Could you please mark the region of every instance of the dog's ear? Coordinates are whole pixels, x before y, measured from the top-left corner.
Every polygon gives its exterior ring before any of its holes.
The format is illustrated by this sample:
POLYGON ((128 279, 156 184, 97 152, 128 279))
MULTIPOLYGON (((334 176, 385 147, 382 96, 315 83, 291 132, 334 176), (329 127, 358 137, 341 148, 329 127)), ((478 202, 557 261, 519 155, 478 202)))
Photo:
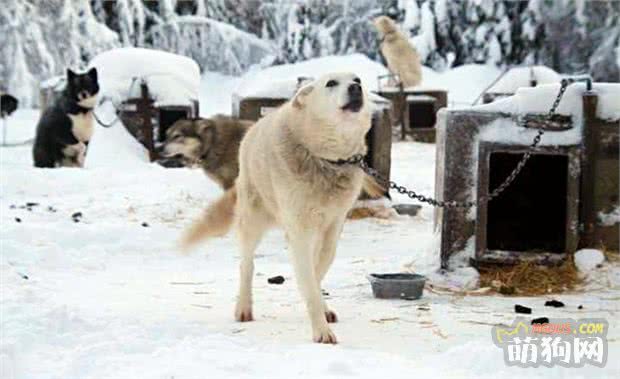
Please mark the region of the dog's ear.
POLYGON ((210 120, 200 120, 197 127, 196 131, 202 143, 202 147, 201 150, 204 155, 211 147, 214 141, 216 131, 215 128, 215 123, 210 120))
POLYGON ((72 82, 76 75, 70 68, 67 68, 67 80, 70 82, 72 82))
POLYGON ((293 106, 300 109, 304 106, 307 95, 311 93, 313 91, 314 87, 313 85, 309 84, 304 86, 300 89, 298 91, 295 95, 292 101, 293 106))
POLYGON ((93 82, 97 82, 98 76, 97 71, 95 67, 94 67, 90 69, 87 74, 91 79, 93 82))

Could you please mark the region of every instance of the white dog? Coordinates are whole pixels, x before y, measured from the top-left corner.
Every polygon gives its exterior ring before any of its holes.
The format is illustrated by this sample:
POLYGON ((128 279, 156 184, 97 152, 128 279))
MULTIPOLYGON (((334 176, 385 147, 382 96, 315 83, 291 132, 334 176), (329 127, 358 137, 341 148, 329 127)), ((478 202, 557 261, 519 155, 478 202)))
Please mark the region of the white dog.
POLYGON ((372 195, 381 194, 381 188, 358 167, 351 165, 338 165, 334 161, 366 153, 365 136, 371 126, 371 113, 366 92, 357 76, 351 73, 338 73, 324 76, 301 88, 293 99, 262 119, 248 131, 240 146, 240 171, 236 184, 208 209, 203 219, 190 230, 184 241, 185 248, 203 238, 224 235, 235 220, 241 249, 240 286, 235 316, 238 321, 252 321, 252 288, 254 252, 266 229, 277 224, 285 230, 291 249, 291 257, 300 291, 306 303, 312 326, 314 341, 322 343, 336 343, 336 338, 327 323, 337 321, 336 314, 328 308, 322 296, 320 284, 334 259, 337 243, 347 214, 363 188, 372 195))
POLYGON ((420 58, 418 52, 408 39, 399 29, 392 19, 386 16, 380 16, 375 19, 374 23, 381 36, 382 41, 380 46, 381 52, 385 59, 391 73, 398 75, 405 88, 419 85, 422 80, 422 71, 420 58))

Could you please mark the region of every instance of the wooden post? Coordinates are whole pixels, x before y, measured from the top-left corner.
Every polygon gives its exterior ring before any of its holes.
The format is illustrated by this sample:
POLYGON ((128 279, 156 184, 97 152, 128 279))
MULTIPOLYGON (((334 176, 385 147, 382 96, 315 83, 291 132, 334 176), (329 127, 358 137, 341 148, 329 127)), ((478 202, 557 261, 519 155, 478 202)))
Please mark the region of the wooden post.
POLYGON ((406 99, 406 96, 404 92, 404 89, 402 81, 399 81, 398 85, 399 89, 399 102, 401 102, 401 107, 400 105, 399 110, 400 114, 398 116, 400 120, 401 126, 401 140, 405 141, 406 137, 405 112, 406 108, 404 108, 408 106, 406 99))
POLYGON ((141 96, 137 104, 137 112, 142 122, 142 133, 144 137, 144 144, 149 152, 149 158, 152 163, 157 157, 157 155, 155 151, 151 111, 153 101, 149 97, 148 87, 143 80, 140 85, 141 91, 141 96))
POLYGON ((592 92, 586 92, 583 96, 582 100, 583 108, 583 127, 584 149, 582 159, 582 172, 580 198, 581 198, 581 223, 580 221, 581 235, 579 241, 579 247, 595 246, 594 236, 597 219, 595 205, 597 169, 597 164, 596 159, 598 155, 599 143, 600 138, 599 131, 595 121, 597 104, 598 100, 597 95, 592 92))

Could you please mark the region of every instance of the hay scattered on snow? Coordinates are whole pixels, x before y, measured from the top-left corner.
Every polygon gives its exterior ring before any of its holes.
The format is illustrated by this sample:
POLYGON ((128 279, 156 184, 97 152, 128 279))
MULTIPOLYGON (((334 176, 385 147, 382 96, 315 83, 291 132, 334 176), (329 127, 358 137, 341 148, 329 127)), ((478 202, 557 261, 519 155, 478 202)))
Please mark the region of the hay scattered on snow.
POLYGON ((543 266, 531 261, 525 261, 512 266, 492 267, 485 267, 480 269, 480 287, 489 287, 499 293, 506 295, 532 296, 556 293, 573 290, 582 283, 582 279, 579 275, 572 258, 567 260, 559 266, 543 266))

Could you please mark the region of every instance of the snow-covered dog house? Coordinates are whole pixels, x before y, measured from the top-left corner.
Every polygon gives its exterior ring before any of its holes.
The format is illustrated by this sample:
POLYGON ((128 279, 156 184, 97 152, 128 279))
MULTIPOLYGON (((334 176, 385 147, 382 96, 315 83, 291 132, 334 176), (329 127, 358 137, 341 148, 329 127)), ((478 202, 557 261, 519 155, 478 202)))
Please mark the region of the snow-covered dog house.
MULTIPOLYGON (((242 92, 233 93, 232 115, 242 119, 257 120, 278 107, 293 97, 297 90, 304 84, 313 79, 308 77, 299 77, 294 79, 275 81, 266 86, 263 85, 259 88, 242 88, 242 92)), ((367 136, 368 152, 366 159, 368 165, 376 170, 389 181, 391 162, 391 127, 392 123, 390 110, 391 104, 389 100, 371 93, 370 98, 374 108, 372 126, 367 136)), ((387 183, 383 183, 386 188, 386 195, 388 190, 387 183)))
MULTIPOLYGON (((376 93, 392 102, 392 109, 394 126, 401 125, 401 138, 404 140, 407 134, 411 135, 414 140, 424 142, 435 142, 437 112, 442 108, 447 107, 448 96, 447 91, 439 89, 424 89, 416 87, 406 88, 399 86, 381 86, 383 77, 379 77, 379 88, 376 93)), ((391 77, 391 74, 384 77, 387 78, 391 77)))
POLYGON ((525 152, 531 152, 532 156, 516 179, 499 197, 470 208, 437 208, 435 212, 435 227, 441 237, 440 250, 442 267, 449 268, 450 257, 458 253, 469 254, 473 264, 508 263, 529 259, 542 263, 560 262, 579 248, 588 247, 618 250, 620 209, 618 204, 619 156, 620 84, 594 84, 592 91, 587 91, 584 82, 568 86, 557 112, 568 117, 560 124, 567 130, 546 130, 537 148, 530 147, 537 130, 521 126, 525 119, 533 126, 541 126, 541 114, 548 112, 558 92, 559 84, 518 89, 514 96, 487 105, 464 109, 449 109, 439 113, 435 194, 439 199, 477 202, 505 180, 525 152))
POLYGON ((486 104, 502 98, 512 96, 518 88, 527 87, 534 87, 538 85, 557 83, 561 82, 561 76, 551 68, 544 66, 530 66, 526 67, 516 67, 509 70, 504 73, 499 80, 486 90, 483 96, 483 103, 486 104))
POLYGON ((167 128, 179 119, 196 118, 199 113, 199 100, 200 71, 198 64, 190 58, 166 52, 139 48, 121 48, 107 51, 97 56, 90 62, 90 66, 97 68, 99 81, 101 87, 100 102, 109 99, 117 106, 117 113, 128 131, 149 150, 151 161, 157 158, 156 145, 164 141, 167 128))
POLYGON ((237 92, 233 94, 232 112, 233 116, 243 119, 255 121, 277 108, 291 98, 301 86, 312 79, 308 77, 297 77, 296 81, 288 80, 283 80, 271 82, 268 86, 264 86, 260 88, 248 88, 241 92, 237 92))

